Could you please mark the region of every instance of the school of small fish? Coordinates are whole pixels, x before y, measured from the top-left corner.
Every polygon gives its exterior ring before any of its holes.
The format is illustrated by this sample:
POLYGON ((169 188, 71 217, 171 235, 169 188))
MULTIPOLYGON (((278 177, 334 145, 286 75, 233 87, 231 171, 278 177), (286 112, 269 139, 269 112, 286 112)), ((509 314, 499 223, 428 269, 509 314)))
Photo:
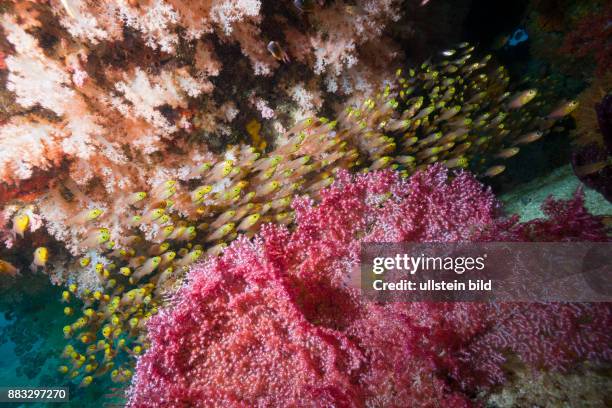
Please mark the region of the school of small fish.
MULTIPOLYGON (((295 125, 287 134, 288 142, 265 154, 250 146, 230 146, 224 156, 215 162, 199 163, 191 168, 191 183, 168 180, 147 191, 126 193, 127 212, 122 215, 127 233, 114 237, 105 222, 111 215, 84 202, 83 209, 70 222, 87 229, 81 240, 82 252, 95 251, 109 261, 96 263, 88 254, 75 261, 75 267, 94 269, 101 283, 100 290, 83 289, 71 283, 60 299, 68 304, 63 311, 74 320, 62 330, 69 343, 62 354, 66 361, 58 370, 85 387, 97 377, 109 374, 113 381, 124 382, 131 378, 134 358, 148 348, 145 323, 181 283, 190 265, 209 256, 216 256, 239 234, 254 235, 263 223, 291 224, 293 220, 292 201, 296 195, 309 194, 315 198, 320 190, 332 184, 336 170, 354 168, 365 171, 389 168, 396 169, 405 177, 433 163, 443 163, 450 168, 469 168, 484 177, 494 177, 505 171, 503 161, 518 154, 521 147, 544 137, 557 120, 571 113, 578 105, 572 100, 549 110, 534 88, 509 92, 509 77, 506 69, 489 64, 491 55, 476 59, 473 46, 465 43, 454 49, 442 51, 439 61, 429 61, 416 68, 397 71, 396 83, 388 85, 378 94, 364 101, 362 105, 349 107, 335 120, 309 118, 295 125)), ((47 248, 37 248, 33 256, 32 269, 44 268, 51 255, 47 248)), ((29 220, 24 213, 17 212, 13 220, 13 231, 22 237, 27 231, 29 220)), ((13 276, 19 271, 10 263, 0 260, 0 273, 13 276)), ((272 44, 270 52, 277 53, 276 44, 272 44)))

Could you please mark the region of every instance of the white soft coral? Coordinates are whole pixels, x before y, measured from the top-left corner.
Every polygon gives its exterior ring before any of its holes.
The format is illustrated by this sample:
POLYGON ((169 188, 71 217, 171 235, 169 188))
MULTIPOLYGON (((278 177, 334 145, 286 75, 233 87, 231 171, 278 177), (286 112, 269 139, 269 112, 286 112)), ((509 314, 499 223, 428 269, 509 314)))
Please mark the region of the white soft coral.
POLYGON ((0 127, 0 181, 14 182, 31 177, 35 167, 45 170, 60 163, 63 155, 60 144, 64 134, 61 129, 48 122, 29 120, 18 118, 0 127))

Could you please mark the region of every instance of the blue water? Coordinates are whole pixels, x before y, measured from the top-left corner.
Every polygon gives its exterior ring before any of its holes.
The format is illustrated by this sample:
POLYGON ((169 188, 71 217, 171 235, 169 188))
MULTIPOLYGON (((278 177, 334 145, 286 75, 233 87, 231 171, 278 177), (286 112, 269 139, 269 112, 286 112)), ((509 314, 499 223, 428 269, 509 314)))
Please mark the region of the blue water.
POLYGON ((56 370, 63 363, 60 356, 66 343, 61 330, 63 326, 69 323, 69 319, 63 315, 63 304, 59 301, 62 289, 51 285, 47 276, 42 274, 33 275, 29 274, 16 280, 0 282, 0 387, 69 387, 70 403, 0 403, 1 407, 89 407, 122 406, 120 399, 110 396, 116 386, 108 380, 99 380, 87 388, 81 388, 71 382, 56 370))

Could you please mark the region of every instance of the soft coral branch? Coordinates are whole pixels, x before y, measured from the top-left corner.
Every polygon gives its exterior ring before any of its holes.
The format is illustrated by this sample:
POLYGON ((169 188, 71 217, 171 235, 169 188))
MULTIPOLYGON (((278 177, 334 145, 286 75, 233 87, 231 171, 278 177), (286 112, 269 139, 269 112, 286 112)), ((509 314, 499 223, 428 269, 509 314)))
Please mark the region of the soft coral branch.
POLYGON ((606 240, 604 227, 584 211, 579 195, 567 202, 550 202, 545 206, 549 219, 523 224, 498 218, 497 204, 492 194, 465 172, 452 179, 442 166, 435 166, 403 182, 394 172, 377 172, 353 177, 341 172, 336 183, 322 192, 319 205, 305 198, 294 202, 297 226, 294 232, 268 223, 254 239, 239 238, 221 255, 195 267, 169 307, 151 319, 149 324, 151 347, 138 361, 137 372, 130 394, 130 407, 183 406, 294 406, 306 401, 315 406, 424 406, 471 407, 473 392, 505 380, 503 367, 511 353, 533 368, 565 369, 578 360, 610 361, 612 310, 609 304, 376 303, 361 296, 357 290, 345 284, 353 269, 358 267, 361 242, 442 241, 482 240, 489 233, 489 239, 520 241, 527 229, 535 240, 606 240), (560 228, 556 225, 569 222, 572 227, 560 228))
POLYGON ((597 72, 602 75, 609 71, 612 64, 612 4, 606 2, 602 9, 584 16, 577 24, 575 28, 565 38, 561 51, 569 55, 576 57, 585 57, 592 56, 597 64, 597 72))

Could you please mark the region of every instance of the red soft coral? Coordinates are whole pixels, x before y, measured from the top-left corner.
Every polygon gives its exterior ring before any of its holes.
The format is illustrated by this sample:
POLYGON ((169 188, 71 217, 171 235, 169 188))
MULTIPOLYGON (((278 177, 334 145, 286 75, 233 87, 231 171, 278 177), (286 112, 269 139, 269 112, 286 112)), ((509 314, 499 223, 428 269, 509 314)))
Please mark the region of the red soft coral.
POLYGON ((212 259, 192 269, 187 284, 177 293, 172 306, 152 318, 149 324, 151 347, 139 360, 129 402, 130 407, 340 406, 344 407, 471 406, 475 389, 504 380, 502 368, 509 351, 536 367, 561 368, 578 359, 610 360, 610 305, 554 305, 454 303, 377 303, 361 297, 358 291, 345 284, 348 273, 359 264, 360 242, 449 241, 538 238, 538 234, 549 240, 605 238, 602 224, 584 211, 579 196, 568 203, 548 203, 550 219, 524 224, 498 218, 496 200, 467 172, 451 178, 442 166, 434 166, 403 182, 394 172, 379 172, 352 177, 343 172, 332 187, 322 192, 318 206, 304 198, 295 201, 297 228, 292 232, 283 227, 268 225, 252 241, 241 237, 217 259, 212 259), (570 229, 558 228, 558 222, 569 222, 570 229), (592 228, 587 234, 580 234, 581 228, 592 228))
POLYGON ((602 9, 595 13, 589 14, 584 17, 579 21, 574 30, 569 33, 565 38, 561 51, 571 56, 578 57, 583 57, 592 56, 596 62, 597 66, 597 71, 600 75, 606 73, 612 65, 612 5, 609 1, 602 9))

